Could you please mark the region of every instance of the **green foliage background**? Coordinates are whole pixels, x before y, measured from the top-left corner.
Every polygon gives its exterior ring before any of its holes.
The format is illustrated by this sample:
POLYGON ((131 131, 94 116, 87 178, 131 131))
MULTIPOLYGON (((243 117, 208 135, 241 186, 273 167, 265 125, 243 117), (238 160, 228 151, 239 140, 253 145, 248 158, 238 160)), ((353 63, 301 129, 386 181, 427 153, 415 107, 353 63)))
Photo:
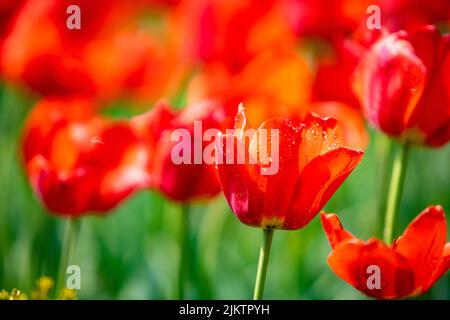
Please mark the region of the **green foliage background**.
MULTIPOLYGON (((167 299, 176 298, 177 271, 179 258, 179 229, 181 209, 177 204, 169 202, 155 192, 143 191, 134 195, 113 212, 105 216, 90 216, 83 218, 77 248, 71 263, 81 266, 82 286, 78 296, 82 299, 167 299)), ((0 287, 9 290, 15 287, 29 293, 38 277, 43 275, 56 276, 66 220, 47 213, 32 193, 23 170, 20 154, 20 134, 25 117, 34 102, 22 92, 2 85, 0 92, 0 287)), ((189 243, 192 253, 189 261, 187 299, 249 299, 252 294, 262 231, 241 224, 231 212, 222 195, 211 201, 192 205, 189 209, 189 243)), ((305 229, 297 231, 275 231, 265 295, 269 299, 366 299, 363 295, 338 278, 327 266, 326 259, 330 249, 319 220, 317 216, 305 229)), ((325 210, 339 214, 346 228, 363 239, 381 235, 383 203, 382 194, 386 193, 387 182, 385 177, 390 162, 385 159, 394 150, 387 138, 371 130, 371 141, 361 164, 328 203, 325 210)), ((408 169, 400 218, 395 235, 400 235, 404 228, 422 209, 431 204, 442 204, 449 218, 450 206, 450 146, 435 150, 414 148, 408 169)), ((450 277, 447 273, 423 299, 450 299, 450 277)), ((125 103, 117 112, 126 114, 125 103)))

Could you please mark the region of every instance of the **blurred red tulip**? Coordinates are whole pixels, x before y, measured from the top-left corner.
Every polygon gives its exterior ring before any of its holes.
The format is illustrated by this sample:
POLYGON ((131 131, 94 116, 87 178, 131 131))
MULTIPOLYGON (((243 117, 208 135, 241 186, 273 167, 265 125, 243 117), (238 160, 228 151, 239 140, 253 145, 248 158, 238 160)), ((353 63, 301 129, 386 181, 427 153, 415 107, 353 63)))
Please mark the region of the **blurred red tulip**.
POLYGON ((435 0, 431 1, 417 0, 381 0, 379 4, 382 10, 384 24, 390 31, 411 30, 429 24, 435 24, 440 22, 444 22, 450 18, 450 2, 447 0, 435 0))
POLYGON ((19 13, 4 44, 4 49, 0 59, 6 77, 11 81, 23 83, 33 90, 45 96, 95 96, 104 99, 111 99, 138 92, 154 99, 168 93, 164 90, 170 87, 170 81, 179 74, 174 54, 176 49, 162 40, 139 27, 138 15, 145 7, 145 0, 130 2, 115 0, 102 0, 98 1, 78 0, 71 1, 49 0, 36 1, 28 0, 19 13), (81 29, 71 29, 66 26, 68 17, 67 8, 70 4, 80 6, 81 18, 81 29))
POLYGON ((169 97, 175 94, 184 75, 186 66, 177 62, 176 49, 171 43, 161 44, 157 37, 147 33, 138 31, 117 32, 110 38, 98 39, 87 44, 85 50, 86 54, 83 58, 83 64, 90 71, 89 76, 97 89, 97 95, 101 98, 114 99, 112 98, 131 97, 137 101, 142 101, 146 105, 163 97, 169 97))
POLYGON ((344 230, 336 214, 321 214, 323 227, 333 250, 328 257, 328 263, 333 271, 344 280, 367 295, 379 299, 394 299, 421 295, 429 290, 434 284, 450 267, 450 243, 446 243, 446 221, 443 209, 439 206, 433 206, 426 209, 408 226, 403 234, 390 246, 375 238, 371 238, 366 242, 356 238, 345 230, 344 230), (374 277, 380 277, 378 283, 374 277))
POLYGON ((218 155, 218 170, 223 192, 231 208, 240 221, 248 225, 265 228, 296 229, 302 228, 317 214, 357 165, 363 156, 363 152, 350 149, 343 146, 343 138, 335 120, 331 118, 323 119, 310 115, 302 122, 279 118, 268 120, 259 127, 247 145, 245 130, 246 119, 243 109, 240 109, 236 119, 234 135, 224 134, 218 145, 218 150, 223 150, 223 159, 218 155), (235 149, 245 147, 245 161, 239 160, 239 153, 229 148, 229 139, 233 140, 235 149), (278 140, 269 139, 267 146, 259 137, 266 135, 270 137, 278 131, 278 140), (260 156, 268 151, 272 154, 266 161, 260 156), (275 163, 275 171, 268 174, 267 169, 275 163), (234 158, 229 161, 230 153, 234 158))
POLYGON ((368 7, 374 4, 372 0, 336 0, 332 1, 324 0, 280 0, 284 3, 285 13, 287 19, 296 33, 302 36, 316 36, 328 39, 332 39, 336 36, 348 35, 352 33, 361 25, 365 25, 368 16, 366 12, 368 7))
POLYGON ((365 26, 359 28, 349 37, 336 36, 327 44, 332 46, 330 52, 325 52, 316 58, 316 72, 313 83, 312 90, 312 100, 315 102, 323 102, 334 101, 343 103, 360 110, 360 104, 357 96, 354 91, 353 84, 353 80, 354 74, 359 62, 368 49, 383 35, 387 33, 386 29, 374 30, 369 30, 365 26))
POLYGON ((181 46, 186 55, 191 54, 191 58, 208 63, 220 62, 230 74, 239 73, 255 55, 267 48, 276 48, 293 45, 295 37, 285 20, 278 0, 251 1, 233 0, 183 0, 173 16, 175 31, 182 42, 181 46))
POLYGON ((422 144, 433 147, 437 147, 446 144, 450 138, 450 36, 441 36, 436 28, 429 26, 411 34, 402 31, 381 37, 363 58, 356 71, 355 86, 368 119, 372 124, 389 135, 411 143, 422 144))
POLYGON ((205 149, 212 143, 205 140, 203 135, 209 129, 216 129, 218 133, 225 121, 225 115, 221 107, 214 103, 204 102, 191 105, 179 112, 174 111, 164 103, 160 103, 152 110, 145 114, 135 117, 132 121, 132 126, 139 136, 147 142, 147 146, 150 156, 147 169, 151 178, 151 186, 159 191, 172 200, 181 202, 198 200, 214 196, 220 192, 220 186, 214 165, 214 161, 206 163, 203 156, 205 149), (183 149, 180 153, 188 158, 188 162, 176 163, 173 154, 177 145, 183 149), (175 131, 188 135, 181 139, 180 137, 172 138, 175 131), (185 150, 189 150, 189 156, 184 155, 185 150))
POLYGON ((353 91, 352 84, 353 75, 360 59, 364 52, 364 47, 355 41, 348 39, 338 41, 334 41, 335 54, 331 57, 327 56, 323 58, 318 58, 318 63, 317 70, 313 84, 312 91, 312 100, 317 102, 336 101, 346 104, 357 109, 360 107, 358 99, 353 91))
POLYGON ((252 127, 257 127, 268 118, 283 116, 284 117, 299 117, 307 111, 307 105, 310 99, 311 77, 306 61, 299 54, 292 50, 266 50, 257 55, 245 66, 241 72, 233 74, 221 63, 208 64, 202 73, 191 82, 188 93, 188 99, 192 102, 201 101, 205 99, 213 99, 224 105, 228 115, 234 117, 237 111, 237 107, 242 101, 246 106, 248 120, 252 127))
POLYGON ((84 100, 43 100, 35 106, 26 122, 23 140, 23 153, 28 175, 35 191, 49 210, 58 214, 70 216, 77 216, 91 212, 105 212, 113 208, 134 191, 148 185, 149 181, 145 168, 147 161, 147 153, 144 145, 140 143, 129 126, 123 122, 111 123, 93 114, 92 102, 84 100))

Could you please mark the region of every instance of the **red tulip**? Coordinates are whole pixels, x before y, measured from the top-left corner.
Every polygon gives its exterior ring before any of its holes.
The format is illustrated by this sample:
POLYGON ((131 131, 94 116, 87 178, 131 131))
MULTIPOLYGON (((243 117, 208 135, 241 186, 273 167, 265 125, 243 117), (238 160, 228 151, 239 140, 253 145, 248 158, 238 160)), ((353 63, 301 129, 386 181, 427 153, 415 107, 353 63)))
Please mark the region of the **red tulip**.
POLYGON ((411 34, 402 31, 381 37, 372 47, 362 60, 356 73, 355 85, 368 120, 375 126, 391 136, 396 137, 403 141, 437 147, 446 144, 450 138, 450 44, 450 36, 441 36, 436 28, 429 26, 411 34))
POLYGON ((39 197, 50 211, 67 216, 77 216, 91 212, 104 212, 113 208, 134 191, 148 185, 149 181, 145 168, 147 161, 147 155, 144 145, 140 144, 130 127, 124 122, 111 123, 94 115, 92 102, 83 100, 44 100, 37 104, 27 119, 23 141, 23 152, 27 170, 32 186, 39 197))
POLYGON ((205 102, 191 105, 180 112, 172 111, 169 106, 163 103, 158 104, 153 110, 132 120, 133 129, 147 142, 147 148, 150 153, 150 157, 147 169, 151 178, 151 186, 160 191, 170 199, 181 202, 197 200, 214 196, 220 192, 220 186, 214 165, 214 161, 206 162, 203 156, 206 148, 214 144, 203 139, 204 134, 209 128, 219 131, 225 118, 222 109, 214 103, 205 102), (181 163, 175 162, 173 154, 185 156, 187 160, 181 163), (176 131, 188 135, 185 137, 172 137, 176 131), (189 151, 189 155, 183 153, 189 151))
POLYGON ((218 171, 223 191, 232 210, 243 223, 253 226, 265 228, 298 229, 304 226, 317 214, 357 165, 363 156, 363 152, 350 149, 343 146, 343 138, 335 120, 331 118, 322 119, 311 115, 301 122, 280 118, 268 120, 259 127, 247 146, 244 132, 246 121, 244 112, 241 108, 237 116, 234 134, 223 135, 217 150, 223 150, 222 156, 218 156, 218 171), (245 158, 239 156, 238 151, 229 148, 229 139, 234 142, 235 149, 245 148, 245 158), (271 137, 273 133, 275 138, 265 142, 259 138, 263 136, 271 137), (269 157, 263 156, 264 153, 271 153, 269 157))
POLYGON ((446 243, 446 221, 443 209, 439 206, 432 206, 424 210, 406 229, 403 234, 391 245, 386 244, 376 238, 372 238, 367 241, 360 240, 344 230, 336 214, 321 214, 323 227, 333 250, 328 257, 328 263, 333 271, 344 280, 367 295, 379 299, 393 299, 421 295, 430 289, 434 284, 450 267, 450 243, 446 243))

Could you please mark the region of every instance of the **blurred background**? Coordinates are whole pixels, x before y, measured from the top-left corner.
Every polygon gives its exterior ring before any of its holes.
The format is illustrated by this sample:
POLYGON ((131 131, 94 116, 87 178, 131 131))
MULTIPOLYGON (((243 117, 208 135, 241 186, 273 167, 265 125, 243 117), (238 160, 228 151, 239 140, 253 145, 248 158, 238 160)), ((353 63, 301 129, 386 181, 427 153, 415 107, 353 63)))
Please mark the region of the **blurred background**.
MULTIPOLYGON (((336 82, 345 82, 345 69, 325 74, 325 79, 318 80, 324 66, 342 66, 339 51, 343 39, 354 39, 365 26, 369 1, 335 1, 333 5, 325 1, 213 1, 136 1, 139 5, 102 11, 107 2, 89 6, 87 1, 7 1, 0 5, 0 156, 0 288, 31 291, 39 277, 45 275, 56 277, 66 220, 48 212, 32 191, 24 168, 21 150, 21 139, 26 118, 35 103, 44 97, 88 96, 100 105, 97 112, 105 117, 121 119, 147 111, 160 99, 165 99, 179 109, 194 101, 206 98, 232 105, 239 100, 247 101, 255 124, 271 115, 285 115, 312 103, 331 102, 345 103, 355 110, 360 110, 355 97, 346 95, 336 82), (76 39, 67 37, 65 8, 74 2, 79 5, 89 24, 86 32, 76 39), (54 27, 66 30, 55 36, 57 41, 45 34, 54 27), (49 13, 59 6, 64 9, 60 17, 49 13), (271 87, 270 97, 254 89, 271 87), (276 54, 266 61, 265 54, 275 50, 276 54), (287 104, 287 111, 278 106, 287 104)), ((78 293, 79 299, 175 299, 180 250, 179 241, 181 206, 155 191, 142 190, 133 194, 112 211, 103 215, 90 215, 83 218, 75 252, 70 262, 81 267, 81 289, 78 293)), ((189 205, 189 244, 192 254, 189 258, 186 299, 249 299, 253 290, 261 236, 260 230, 243 225, 236 219, 221 194, 189 205)), ((275 231, 265 295, 266 299, 366 299, 363 295, 333 274, 326 262, 330 248, 317 216, 307 227, 298 231, 275 231)), ((364 159, 323 210, 338 213, 346 229, 363 239, 381 235, 391 154, 397 146, 386 137, 363 124, 364 137, 355 142, 367 149, 364 159)), ((396 236, 400 234, 411 220, 429 204, 440 204, 450 216, 450 146, 437 149, 414 148, 410 159, 396 236)), ((448 31, 448 1, 405 1, 378 1, 382 10, 383 25, 391 31, 432 23, 448 31)), ((448 273, 421 299, 450 299, 450 277, 448 273)))

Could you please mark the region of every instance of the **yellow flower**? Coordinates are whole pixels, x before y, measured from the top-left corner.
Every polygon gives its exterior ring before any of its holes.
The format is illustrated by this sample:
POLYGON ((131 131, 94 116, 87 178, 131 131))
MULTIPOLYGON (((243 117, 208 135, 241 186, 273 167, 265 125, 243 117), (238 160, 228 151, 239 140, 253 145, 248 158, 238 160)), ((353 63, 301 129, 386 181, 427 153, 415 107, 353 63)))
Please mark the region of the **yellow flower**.
POLYGON ((77 298, 76 294, 76 290, 73 289, 63 288, 60 293, 59 298, 59 300, 74 300, 77 298))
POLYGON ((48 299, 48 295, 49 291, 53 288, 54 284, 54 282, 52 278, 45 276, 40 277, 36 282, 36 288, 33 292, 32 295, 32 299, 35 300, 43 300, 48 299))
POLYGON ((1 290, 0 293, 0 300, 9 300, 10 297, 8 292, 5 290, 1 290))
MULTIPOLYGON (((54 286, 54 281, 51 277, 43 276, 36 281, 36 287, 31 296, 32 300, 44 300, 49 299, 49 294, 54 286)), ((15 288, 9 293, 5 290, 0 290, 0 300, 27 300, 27 295, 15 288)), ((76 290, 64 288, 60 292, 57 299, 62 300, 75 300, 77 297, 76 290)))
POLYGON ((9 300, 27 300, 27 296, 19 290, 15 288, 11 291, 10 295, 9 300))

